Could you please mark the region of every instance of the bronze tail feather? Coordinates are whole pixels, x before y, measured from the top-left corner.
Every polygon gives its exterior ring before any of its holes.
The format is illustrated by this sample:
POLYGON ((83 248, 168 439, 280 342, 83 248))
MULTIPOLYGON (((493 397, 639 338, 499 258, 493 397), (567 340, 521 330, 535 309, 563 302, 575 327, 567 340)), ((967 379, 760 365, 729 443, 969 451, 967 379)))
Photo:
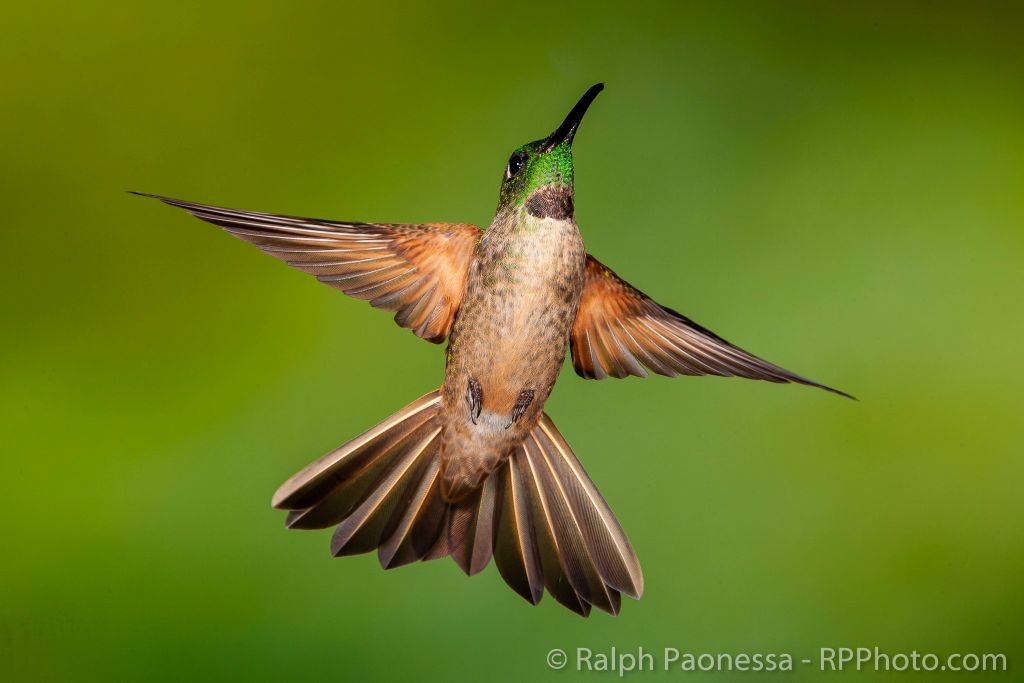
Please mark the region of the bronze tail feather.
POLYGON ((335 557, 376 551, 385 569, 450 555, 468 575, 482 571, 494 556, 500 575, 517 593, 537 605, 546 588, 558 602, 586 617, 593 605, 615 615, 619 610, 621 592, 638 599, 643 591, 643 579, 636 556, 617 520, 550 419, 545 414, 525 442, 466 499, 446 504, 440 492, 441 398, 438 390, 424 396, 370 430, 317 460, 284 483, 274 496, 273 506, 288 511, 288 528, 313 529, 336 526, 331 547, 335 557))

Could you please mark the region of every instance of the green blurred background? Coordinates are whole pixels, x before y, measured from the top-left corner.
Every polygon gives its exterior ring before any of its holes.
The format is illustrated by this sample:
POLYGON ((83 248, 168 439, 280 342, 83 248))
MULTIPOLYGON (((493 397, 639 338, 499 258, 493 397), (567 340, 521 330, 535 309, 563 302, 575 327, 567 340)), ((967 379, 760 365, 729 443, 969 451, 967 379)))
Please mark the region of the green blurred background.
MULTIPOLYGON (((4 559, 0 563, 0 678, 7 680, 529 680, 572 676, 549 671, 543 658, 550 648, 677 648, 692 652, 785 652, 813 658, 820 647, 877 646, 889 652, 1004 652, 1017 673, 1024 664, 1024 420, 1024 272, 1024 58, 1020 10, 1007 3, 500 4, 187 3, 108 4, 31 3, 5 9, 0 183, 4 199, 2 391, 4 559), (328 532, 286 532, 269 496, 294 471, 440 383, 443 351, 398 328, 382 313, 329 289, 182 213, 123 192, 132 189, 245 208, 345 219, 489 222, 505 158, 513 147, 551 132, 587 85, 607 82, 576 140, 577 215, 589 250, 654 297, 769 359, 859 396, 857 403, 802 387, 713 378, 583 381, 567 370, 548 407, 626 528, 645 567, 647 594, 616 617, 577 618, 547 598, 534 609, 505 587, 493 567, 470 580, 447 560, 382 573, 374 556, 331 560, 328 532)), ((814 667, 800 666, 785 680, 817 680, 814 667)), ((889 674, 901 680, 942 680, 942 675, 889 674)))

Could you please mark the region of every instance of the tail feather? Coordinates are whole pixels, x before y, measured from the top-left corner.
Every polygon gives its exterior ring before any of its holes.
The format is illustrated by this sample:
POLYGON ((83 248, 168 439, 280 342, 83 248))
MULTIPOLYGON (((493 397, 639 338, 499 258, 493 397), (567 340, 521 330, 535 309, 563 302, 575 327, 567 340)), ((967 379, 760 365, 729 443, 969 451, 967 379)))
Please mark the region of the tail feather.
POLYGON ((335 556, 377 551, 381 566, 389 568, 450 555, 464 572, 471 575, 483 571, 493 556, 499 572, 508 585, 533 605, 539 602, 546 588, 559 603, 586 617, 593 606, 616 615, 620 608, 620 592, 639 599, 644 581, 635 554, 617 520, 550 419, 545 414, 529 436, 477 490, 458 502, 445 502, 441 492, 440 458, 441 454, 440 395, 437 390, 421 398, 367 432, 323 457, 287 481, 274 496, 274 506, 289 510, 287 525, 293 528, 321 528, 336 525, 331 548, 335 556))
POLYGON ((544 587, 562 605, 584 617, 589 615, 591 604, 587 599, 590 591, 582 589, 586 580, 581 576, 583 570, 570 554, 571 550, 563 537, 561 547, 556 536, 555 520, 550 509, 550 504, 545 496, 540 478, 548 474, 539 468, 536 455, 531 457, 529 446, 524 445, 511 457, 510 466, 516 466, 522 474, 526 484, 531 520, 544 587))
POLYGON ((306 509, 290 511, 286 521, 286 527, 297 529, 322 529, 336 525, 343 521, 366 496, 371 493, 376 485, 395 463, 395 452, 391 451, 352 470, 349 476, 344 479, 344 485, 336 486, 331 492, 306 509))
POLYGON ((393 514, 403 516, 405 511, 396 507, 406 490, 413 481, 421 458, 436 460, 437 438, 441 429, 431 425, 431 429, 410 447, 403 449, 398 460, 380 476, 363 499, 341 522, 336 529, 332 539, 331 550, 334 556, 361 554, 377 549, 381 543, 383 534, 393 514))
POLYGON ((423 464, 424 470, 415 485, 411 485, 406 492, 404 501, 398 504, 397 509, 405 509, 403 514, 393 516, 391 526, 383 533, 387 540, 381 544, 378 553, 380 564, 386 569, 405 565, 420 560, 423 553, 418 552, 413 541, 414 535, 413 530, 427 515, 432 492, 437 488, 440 468, 438 459, 423 464))
POLYGON ((493 553, 496 508, 495 503, 497 484, 497 476, 486 478, 478 493, 466 507, 469 515, 469 523, 464 541, 452 552, 452 557, 467 575, 473 575, 484 569, 490 561, 493 553))
MULTIPOLYGON (((550 442, 544 443, 535 430, 526 441, 523 448, 539 494, 540 502, 538 509, 542 516, 534 521, 543 523, 546 527, 551 545, 551 565, 558 563, 557 568, 545 566, 545 578, 558 583, 560 592, 551 591, 557 597, 563 592, 568 595, 570 588, 575 594, 569 603, 562 603, 571 608, 578 599, 614 614, 618 612, 620 603, 618 591, 608 586, 596 566, 588 550, 583 529, 569 504, 568 483, 556 473, 551 463, 550 442), (564 579, 568 586, 560 584, 564 579)), ((547 555, 542 553, 542 561, 547 565, 547 555)))
POLYGON ((457 502, 447 503, 445 507, 442 528, 443 533, 439 534, 434 544, 423 558, 427 560, 439 559, 454 554, 465 542, 475 509, 475 502, 479 496, 479 491, 473 493, 466 499, 457 502))
POLYGON ((544 591, 544 580, 531 516, 530 499, 524 474, 522 459, 514 456, 489 478, 500 477, 501 497, 502 504, 498 509, 497 535, 494 546, 494 556, 499 572, 508 585, 525 599, 535 605, 540 602, 544 591))
POLYGON ((564 495, 579 525, 590 556, 594 561, 600 574, 608 585, 636 599, 640 598, 643 592, 643 574, 634 551, 626 535, 609 507, 547 414, 542 414, 538 427, 533 431, 533 436, 538 439, 558 481, 564 486, 564 495))

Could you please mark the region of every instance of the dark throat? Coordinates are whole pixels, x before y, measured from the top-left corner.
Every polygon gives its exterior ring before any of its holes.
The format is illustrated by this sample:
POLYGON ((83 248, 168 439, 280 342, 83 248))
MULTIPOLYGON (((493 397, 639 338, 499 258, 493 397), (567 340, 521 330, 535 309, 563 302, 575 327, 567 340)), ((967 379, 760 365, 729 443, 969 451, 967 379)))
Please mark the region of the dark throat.
POLYGON ((532 193, 525 201, 525 206, 530 215, 541 218, 550 218, 558 220, 563 220, 572 216, 574 211, 573 194, 571 187, 562 185, 563 186, 545 186, 532 193))

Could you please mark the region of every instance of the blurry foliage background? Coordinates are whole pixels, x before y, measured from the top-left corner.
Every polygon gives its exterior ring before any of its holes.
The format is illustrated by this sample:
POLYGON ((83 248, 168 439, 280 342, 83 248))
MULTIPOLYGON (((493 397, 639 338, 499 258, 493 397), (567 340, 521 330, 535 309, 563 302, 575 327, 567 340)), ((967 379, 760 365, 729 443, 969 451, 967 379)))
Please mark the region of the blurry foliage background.
MULTIPOLYGON (((369 678, 530 680, 552 676, 543 659, 551 647, 678 648, 696 653, 781 651, 811 658, 820 646, 878 646, 890 652, 1005 652, 1020 672, 1024 626, 1022 265, 1024 261, 1024 45, 1013 3, 565 3, 135 3, 25 3, 5 10, 0 183, 4 200, 2 391, 4 553, 0 568, 0 678, 7 680, 359 680, 369 678), (178 211, 123 193, 130 188, 231 206, 340 219, 489 222, 508 151, 551 131, 587 85, 607 82, 576 140, 577 216, 589 249, 638 287, 759 355, 860 396, 858 404, 810 389, 712 377, 586 382, 565 371, 548 408, 628 531, 646 570, 647 593, 615 619, 598 613, 583 621, 549 599, 533 609, 504 586, 493 567, 469 580, 448 560, 383 573, 374 556, 330 560, 328 532, 286 532, 269 496, 288 475, 441 382, 442 353, 373 311, 178 211)), ((802 666, 786 680, 815 680, 817 673, 802 666)))

